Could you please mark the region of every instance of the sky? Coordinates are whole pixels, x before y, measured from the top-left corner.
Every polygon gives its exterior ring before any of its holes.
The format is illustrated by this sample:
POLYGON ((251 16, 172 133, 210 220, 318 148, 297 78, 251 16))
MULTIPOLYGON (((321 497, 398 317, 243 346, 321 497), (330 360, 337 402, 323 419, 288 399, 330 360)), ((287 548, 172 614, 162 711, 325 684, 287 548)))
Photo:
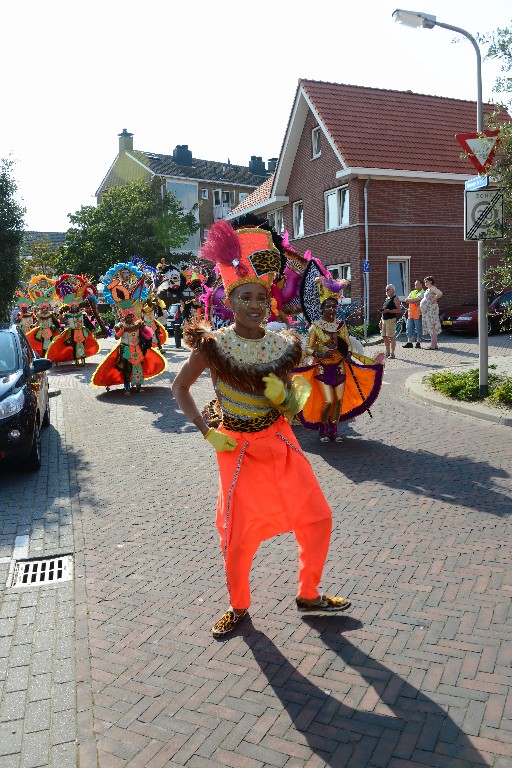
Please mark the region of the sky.
MULTIPOLYGON (((26 210, 26 230, 65 231, 71 226, 67 215, 96 202, 95 193, 118 153, 118 135, 125 128, 134 135, 134 149, 170 155, 177 144, 187 144, 196 158, 247 165, 253 154, 266 160, 279 154, 299 79, 309 79, 476 100, 476 54, 468 39, 438 27, 431 30, 407 28, 391 19, 397 1, 375 0, 259 0, 253 4, 230 0, 196 0, 178 3, 174 0, 44 0, 4 0, 2 7, 2 42, 0 49, 2 116, 0 123, 0 157, 15 160, 13 176, 18 186, 18 198, 26 210)), ((510 0, 423 0, 419 6, 414 3, 411 8, 435 15, 438 20, 463 28, 474 36, 512 25, 510 0)), ((497 61, 482 62, 483 101, 497 100, 491 91, 500 70, 497 61)))

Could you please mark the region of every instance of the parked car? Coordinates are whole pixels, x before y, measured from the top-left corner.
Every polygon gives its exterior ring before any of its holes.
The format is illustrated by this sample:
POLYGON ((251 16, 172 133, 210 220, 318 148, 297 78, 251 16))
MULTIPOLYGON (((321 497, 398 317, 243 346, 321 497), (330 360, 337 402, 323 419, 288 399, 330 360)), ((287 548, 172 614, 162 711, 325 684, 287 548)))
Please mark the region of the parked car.
POLYGON ((182 319, 180 304, 173 304, 168 307, 167 314, 166 328, 169 335, 174 335, 176 325, 179 324, 181 327, 182 319))
MULTIPOLYGON (((478 298, 475 296, 459 306, 444 309, 440 315, 440 320, 443 330, 457 332, 478 333, 478 298)), ((502 330, 501 325, 501 319, 506 305, 512 303, 512 289, 508 289, 497 295, 490 294, 488 297, 488 315, 487 322, 489 334, 496 333, 502 330)))
POLYGON ((41 464, 41 442, 40 429, 50 424, 49 391, 47 371, 52 365, 51 360, 38 357, 32 350, 23 332, 18 326, 9 324, 0 324, 0 464, 12 461, 24 463, 26 469, 37 470, 41 464))

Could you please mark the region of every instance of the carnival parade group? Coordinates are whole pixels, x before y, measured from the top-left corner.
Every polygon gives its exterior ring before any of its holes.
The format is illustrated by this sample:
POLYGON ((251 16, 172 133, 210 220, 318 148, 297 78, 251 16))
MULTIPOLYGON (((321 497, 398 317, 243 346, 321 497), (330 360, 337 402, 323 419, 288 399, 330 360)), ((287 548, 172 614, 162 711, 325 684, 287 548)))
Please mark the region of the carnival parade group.
POLYGON ((192 351, 173 382, 172 391, 182 411, 216 450, 220 479, 216 519, 231 605, 211 629, 215 638, 226 636, 247 614, 250 601, 249 576, 252 560, 261 540, 292 530, 299 546, 299 582, 296 600, 298 611, 344 611, 351 605, 348 599, 319 593, 318 588, 331 537, 332 513, 290 425, 300 425, 318 432, 320 442, 342 442, 337 425, 368 412, 380 392, 384 369, 383 355, 370 358, 344 322, 342 308, 347 281, 334 279, 321 261, 309 252, 300 254, 264 221, 246 217, 231 224, 221 220, 211 227, 196 269, 180 269, 166 265, 164 258, 156 269, 139 258, 113 265, 101 278, 104 302, 110 306, 109 323, 98 310, 98 291, 94 280, 86 275, 65 273, 56 278, 41 274, 32 277, 24 290, 17 290, 12 320, 19 323, 35 353, 54 362, 81 366, 100 351, 99 339, 113 336, 117 343, 95 368, 90 384, 108 390, 119 385, 127 395, 142 393, 144 382, 162 374, 168 366, 162 352, 168 333, 159 319, 167 304, 182 301, 185 342, 192 351), (205 369, 209 370, 215 392, 214 401, 197 406, 189 390, 205 369), (261 488, 265 487, 265 504, 260 504, 261 488))

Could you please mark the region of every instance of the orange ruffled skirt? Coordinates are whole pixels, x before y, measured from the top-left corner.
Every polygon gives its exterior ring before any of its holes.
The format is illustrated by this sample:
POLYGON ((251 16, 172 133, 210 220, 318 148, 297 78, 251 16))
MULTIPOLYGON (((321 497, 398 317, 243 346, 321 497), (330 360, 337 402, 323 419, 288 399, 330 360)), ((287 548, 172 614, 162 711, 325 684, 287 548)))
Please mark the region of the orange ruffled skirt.
MULTIPOLYGON (((118 354, 121 343, 118 343, 102 362, 98 366, 94 372, 91 381, 92 385, 98 387, 107 387, 124 384, 123 374, 115 367, 118 359, 118 354)), ((157 349, 150 348, 145 355, 142 365, 142 369, 145 380, 151 379, 162 373, 166 368, 166 363, 165 359, 157 349)))
MULTIPOLYGON (((72 345, 65 343, 69 329, 67 329, 55 337, 47 350, 46 357, 50 359, 55 363, 66 362, 74 361, 74 353, 72 345)), ((85 338, 85 358, 90 357, 98 353, 100 349, 100 345, 96 338, 89 332, 85 338)))
MULTIPOLYGON (((349 420, 365 412, 375 401, 379 394, 382 382, 384 367, 381 363, 369 364, 357 363, 353 356, 350 365, 345 362, 343 367, 346 378, 341 410, 340 421, 349 420)), ((303 410, 296 416, 307 429, 317 430, 320 428, 322 413, 324 402, 322 388, 317 378, 318 373, 316 364, 308 367, 294 369, 293 374, 299 374, 311 384, 312 390, 303 410)))

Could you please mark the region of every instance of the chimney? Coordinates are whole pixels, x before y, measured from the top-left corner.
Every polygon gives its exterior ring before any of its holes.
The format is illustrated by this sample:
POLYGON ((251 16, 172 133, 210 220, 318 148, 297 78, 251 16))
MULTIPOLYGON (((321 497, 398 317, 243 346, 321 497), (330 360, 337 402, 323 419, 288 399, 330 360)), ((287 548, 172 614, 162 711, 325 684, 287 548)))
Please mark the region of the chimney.
POLYGON ((275 172, 276 167, 278 159, 279 158, 272 158, 268 159, 268 172, 271 174, 275 172))
POLYGON ((122 132, 123 133, 118 134, 119 140, 119 152, 126 151, 133 151, 133 134, 128 132, 125 127, 122 132))
POLYGON ((249 172, 255 175, 265 177, 267 173, 264 162, 262 161, 262 157, 252 156, 251 155, 251 159, 249 163, 249 172))
POLYGON ((173 159, 178 165, 190 167, 192 166, 192 152, 188 149, 188 145, 177 145, 173 152, 173 159))

